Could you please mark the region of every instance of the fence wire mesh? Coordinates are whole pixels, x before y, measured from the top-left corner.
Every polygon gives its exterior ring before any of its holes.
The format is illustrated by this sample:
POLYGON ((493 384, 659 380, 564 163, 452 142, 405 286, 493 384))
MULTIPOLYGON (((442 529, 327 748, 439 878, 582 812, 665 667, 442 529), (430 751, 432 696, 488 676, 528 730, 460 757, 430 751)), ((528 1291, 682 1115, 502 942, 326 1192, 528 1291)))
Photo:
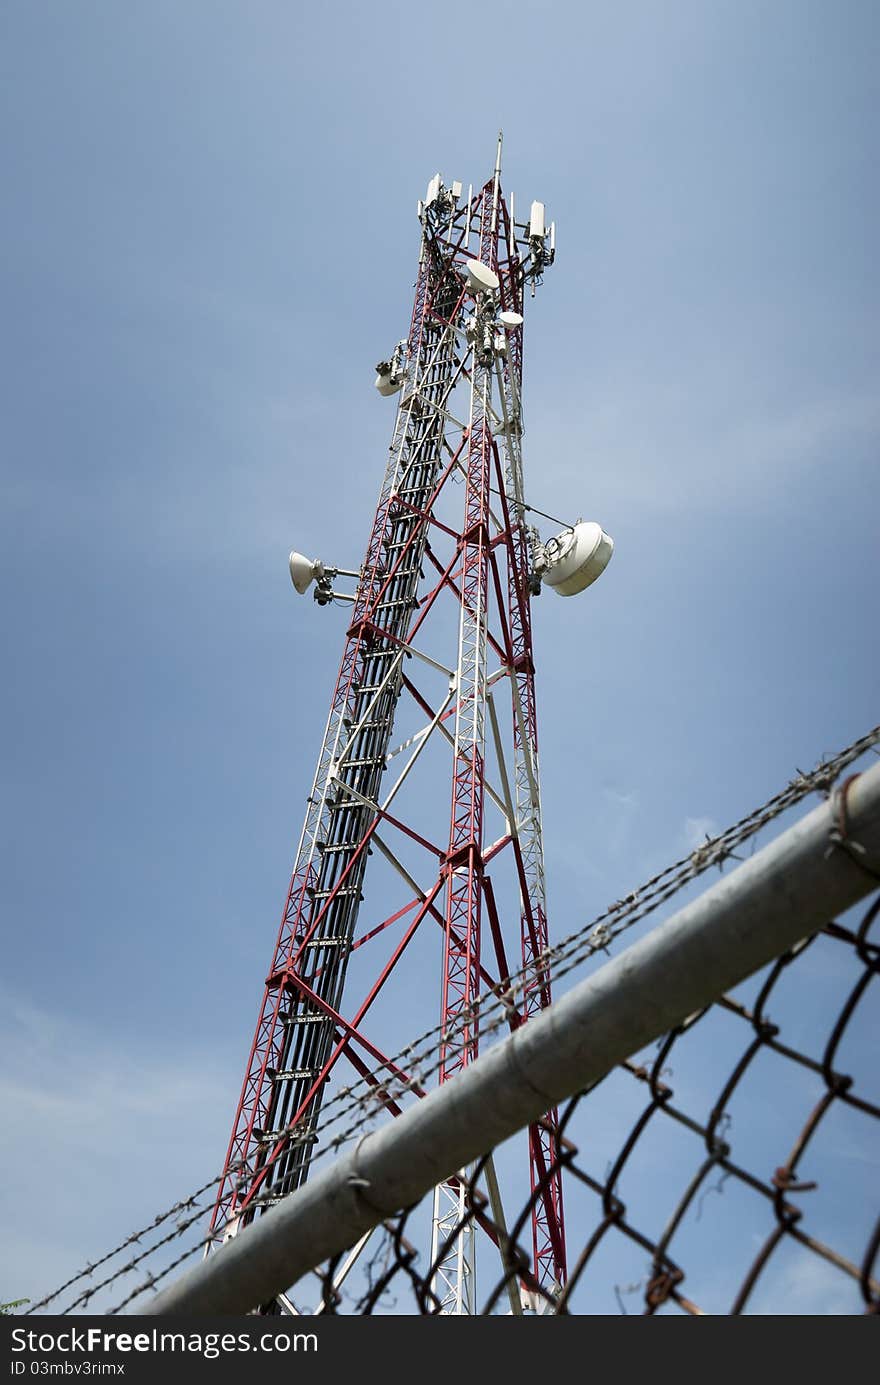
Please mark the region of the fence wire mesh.
MULTIPOLYGON (((566 1285, 549 1294, 532 1279, 527 1242, 537 1187, 507 1221, 507 1232, 490 1216, 483 1165, 463 1173, 469 1220, 482 1229, 480 1311, 557 1313, 648 1312, 878 1312, 876 1197, 880 1104, 872 1045, 876 1033, 877 901, 860 921, 830 921, 822 932, 666 1036, 653 1052, 637 1055, 589 1090, 573 1097, 561 1115, 569 1270, 566 1285), (797 1249, 801 1261, 771 1275, 797 1249), (805 1168, 820 1152, 820 1171, 805 1168)), ((828 796, 844 771, 880 741, 878 727, 797 777, 772 798, 576 930, 541 959, 557 982, 605 954, 617 938, 738 855, 738 849, 813 793, 828 796)), ((219 1172, 24 1311, 121 1313, 161 1286, 207 1246, 204 1232, 190 1239, 212 1206, 219 1172)), ((431 1210, 426 1202, 376 1231, 354 1261, 325 1266, 297 1286, 289 1307, 304 1313, 433 1313, 438 1307, 423 1249, 431 1210)), ((394 1066, 409 1073, 404 1082, 379 1069, 338 1090, 323 1112, 322 1159, 418 1098, 437 1071, 441 1032, 436 1025, 395 1055, 394 1066)), ((510 1007, 530 978, 521 972, 502 993, 484 993, 475 1005, 484 1042, 507 1033, 510 1007)), ((499 1165, 515 1154, 503 1147, 493 1153, 499 1165)))
MULTIPOLYGON (((876 1265, 880 1243, 877 1170, 880 1111, 874 1042, 880 988, 871 985, 880 970, 880 894, 854 924, 833 922, 747 983, 668 1033, 651 1052, 626 1062, 595 1087, 573 1097, 562 1114, 559 1161, 564 1168, 569 1267, 567 1283, 548 1293, 533 1279, 527 1242, 536 1190, 506 1229, 492 1217, 484 1183, 485 1159, 466 1174, 467 1211, 450 1241, 474 1221, 498 1244, 479 1307, 482 1314, 512 1312, 510 1290, 527 1313, 574 1314, 597 1312, 772 1313, 879 1312, 880 1294, 876 1265), (824 1014, 814 1007, 821 990, 824 1014)), ((420 1209, 409 1209, 374 1233, 359 1270, 340 1282, 344 1256, 318 1270, 317 1300, 310 1306, 305 1282, 295 1306, 303 1313, 437 1313, 433 1268, 415 1248, 424 1238, 411 1230, 420 1209)))

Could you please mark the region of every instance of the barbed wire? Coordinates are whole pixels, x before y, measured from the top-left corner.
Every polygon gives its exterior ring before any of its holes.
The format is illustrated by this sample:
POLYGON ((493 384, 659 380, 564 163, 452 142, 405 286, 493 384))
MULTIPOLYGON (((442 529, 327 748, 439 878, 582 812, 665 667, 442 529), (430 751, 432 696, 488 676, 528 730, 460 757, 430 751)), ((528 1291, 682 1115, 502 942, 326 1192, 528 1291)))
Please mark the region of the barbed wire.
MULTIPOLYGON (((412 1070, 408 1080, 383 1077, 381 1067, 348 1087, 342 1087, 325 1109, 347 1097, 352 1097, 323 1126, 324 1132, 347 1115, 362 1112, 372 1106, 402 1101, 443 1065, 434 1045, 448 1041, 479 1019, 483 1038, 517 1017, 515 1001, 536 972, 549 971, 556 982, 597 951, 604 951, 625 931, 649 915, 710 868, 733 856, 736 849, 812 791, 828 792, 843 770, 880 740, 880 727, 875 728, 808 774, 798 771, 798 777, 763 805, 661 872, 512 975, 506 985, 478 996, 470 1010, 460 1012, 455 1025, 444 1032, 442 1024, 435 1025, 389 1060, 396 1068, 408 1064, 412 1070), (415 1069, 413 1061, 428 1044, 432 1048, 415 1069), (355 1094, 361 1087, 367 1088, 362 1097, 355 1094)), ((364 1130, 359 1120, 313 1155, 312 1163, 364 1130)), ((294 1127, 283 1147, 296 1142, 294 1127)))
MULTIPOLYGON (((351 1116, 357 1117, 345 1129, 330 1136, 323 1149, 313 1152, 312 1165, 364 1131, 365 1125, 389 1106, 410 1098, 441 1066, 438 1047, 478 1020, 484 1039, 518 1019, 517 1001, 531 980, 549 971, 555 983, 595 953, 605 951, 623 933, 670 900, 675 894, 714 866, 721 868, 740 846, 812 792, 827 794, 844 769, 880 742, 880 725, 832 756, 823 758, 812 772, 797 771, 795 778, 766 802, 655 875, 489 991, 480 994, 469 1011, 460 1012, 455 1025, 445 1031, 441 1023, 430 1028, 388 1060, 392 1066, 410 1069, 406 1080, 388 1076, 383 1064, 334 1093, 323 1106, 322 1135, 351 1116)), ((27 1309, 28 1316, 55 1302, 62 1294, 183 1211, 194 1209, 194 1215, 101 1281, 86 1290, 60 1312, 67 1313, 87 1303, 99 1291, 135 1269, 151 1255, 184 1233, 213 1204, 199 1200, 231 1174, 242 1173, 243 1164, 219 1173, 98 1258, 27 1309)), ((171 1265, 142 1284, 111 1311, 116 1312, 167 1275, 171 1265)), ((174 1262, 175 1266, 223 1236, 222 1227, 192 1246, 174 1262)), ((300 1142, 293 1126, 274 1151, 273 1158, 300 1142)))

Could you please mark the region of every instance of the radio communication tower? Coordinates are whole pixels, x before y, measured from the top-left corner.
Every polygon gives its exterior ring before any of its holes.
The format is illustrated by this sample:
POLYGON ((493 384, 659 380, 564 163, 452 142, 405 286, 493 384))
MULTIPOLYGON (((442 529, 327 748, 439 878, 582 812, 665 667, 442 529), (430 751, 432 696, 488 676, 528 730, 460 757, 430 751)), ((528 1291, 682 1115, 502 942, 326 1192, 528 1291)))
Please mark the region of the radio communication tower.
MULTIPOLYGON (((374 1073, 411 1083, 385 1036, 395 1031, 403 1043, 437 1014, 437 972, 441 1023, 438 1080, 444 1082, 476 1058, 480 1035, 472 1004, 487 989, 505 994, 511 1029, 551 1002, 530 601, 544 583, 569 596, 589 585, 608 563, 613 545, 598 525, 578 522, 544 544, 527 518, 522 456, 523 308, 555 257, 555 231, 540 202, 519 222, 501 190, 501 136, 493 174, 478 191, 434 176, 418 209, 422 232, 410 332, 377 367, 376 390, 398 402, 393 437, 364 561, 359 570, 338 568, 295 552, 289 556, 292 584, 322 605, 342 603, 350 615, 342 657, 211 1224, 214 1241, 226 1238, 305 1181, 319 1136, 322 1104, 343 1058, 393 1114, 399 1109, 374 1073), (364 909, 368 857, 381 856, 384 874, 364 909), (351 595, 334 586, 340 577, 355 579, 351 595), (525 981, 510 990, 510 976, 522 969, 525 981)), ((467 1170, 435 1190, 432 1223, 432 1286, 443 1313, 476 1312, 476 1222, 464 1217, 467 1170)), ((548 1293, 565 1282, 566 1267, 561 1176, 554 1159, 559 1127, 555 1110, 528 1131, 534 1275, 548 1293)), ((500 1182, 491 1159, 485 1171, 494 1222, 504 1224, 500 1182)), ((512 1290, 513 1313, 531 1305, 512 1290)))

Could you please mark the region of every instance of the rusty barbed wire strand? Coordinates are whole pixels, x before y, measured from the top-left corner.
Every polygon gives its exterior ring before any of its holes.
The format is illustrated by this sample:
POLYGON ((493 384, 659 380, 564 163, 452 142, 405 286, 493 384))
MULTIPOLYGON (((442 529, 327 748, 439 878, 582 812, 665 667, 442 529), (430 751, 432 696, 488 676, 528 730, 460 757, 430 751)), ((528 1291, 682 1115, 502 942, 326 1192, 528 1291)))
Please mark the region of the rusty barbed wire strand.
MULTIPOLYGON (((163 1246, 169 1244, 183 1234, 202 1217, 204 1209, 200 1207, 191 1217, 187 1218, 160 1240, 129 1262, 126 1272, 130 1272, 163 1246)), ((68 1313, 80 1306, 85 1307, 97 1292, 119 1277, 117 1273, 86 1290, 63 1311, 68 1313)), ((161 1276, 151 1277, 149 1283, 156 1282, 161 1276)))
MULTIPOLYGON (((400 1051, 390 1062, 397 1067, 408 1063, 413 1069, 407 1081, 383 1079, 384 1065, 337 1091, 326 1103, 323 1113, 334 1112, 322 1125, 322 1135, 354 1113, 358 1119, 329 1139, 323 1150, 315 1152, 312 1162, 338 1149, 356 1135, 363 1134, 365 1121, 375 1118, 390 1102, 410 1098, 413 1088, 420 1086, 440 1068, 436 1045, 478 1018, 484 1038, 498 1031, 516 1014, 515 1002, 536 971, 550 968, 555 982, 598 951, 605 951, 621 934, 672 898, 676 893, 716 864, 721 869, 734 850, 812 792, 828 793, 845 768, 880 742, 880 726, 872 729, 833 756, 823 758, 812 772, 798 772, 785 788, 713 838, 670 865, 517 972, 496 988, 477 997, 470 1011, 459 1016, 456 1026, 444 1034, 441 1024, 435 1025, 400 1051)), ((190 1206, 242 1167, 222 1171, 101 1256, 27 1309, 28 1316, 53 1303, 61 1294, 164 1224, 171 1217, 190 1206)), ((88 1291, 85 1299, 136 1268, 143 1260, 183 1232, 178 1228, 88 1291)), ((295 1126, 275 1157, 297 1142, 295 1126)), ((205 1237, 181 1258, 194 1254, 209 1242, 205 1237)), ((82 1301, 82 1295, 63 1311, 69 1312, 82 1301)), ((833 840, 831 844, 851 849, 848 842, 833 840)), ((151 1280, 136 1292, 143 1292, 153 1284, 151 1280)))

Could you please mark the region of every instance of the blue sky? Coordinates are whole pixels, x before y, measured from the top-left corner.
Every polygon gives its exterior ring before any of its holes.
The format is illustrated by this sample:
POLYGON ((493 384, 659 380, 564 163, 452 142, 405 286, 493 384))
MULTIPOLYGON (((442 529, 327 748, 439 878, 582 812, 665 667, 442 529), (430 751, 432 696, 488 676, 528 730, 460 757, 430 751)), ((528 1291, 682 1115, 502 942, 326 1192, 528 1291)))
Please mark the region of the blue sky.
POLYGON ((0 587, 7 663, 3 686, 4 1099, 9 1158, 21 1177, 5 1181, 3 1297, 34 1296, 220 1166, 341 647, 342 617, 296 599, 285 570, 291 545, 355 567, 363 553, 393 418, 372 387, 373 365, 407 329, 418 242, 415 202, 433 172, 479 184, 490 174, 497 128, 505 130, 505 186, 522 203, 540 196, 558 224, 558 255, 526 322, 525 454, 528 498, 549 513, 599 519, 617 541, 614 562, 598 588, 571 604, 546 593, 535 606, 548 883, 556 938, 877 721, 878 435, 877 149, 880 16, 872 3, 606 3, 476 10, 453 0, 440 15, 410 5, 309 7, 275 3, 11 3, 0 15, 3 317, 0 587))

